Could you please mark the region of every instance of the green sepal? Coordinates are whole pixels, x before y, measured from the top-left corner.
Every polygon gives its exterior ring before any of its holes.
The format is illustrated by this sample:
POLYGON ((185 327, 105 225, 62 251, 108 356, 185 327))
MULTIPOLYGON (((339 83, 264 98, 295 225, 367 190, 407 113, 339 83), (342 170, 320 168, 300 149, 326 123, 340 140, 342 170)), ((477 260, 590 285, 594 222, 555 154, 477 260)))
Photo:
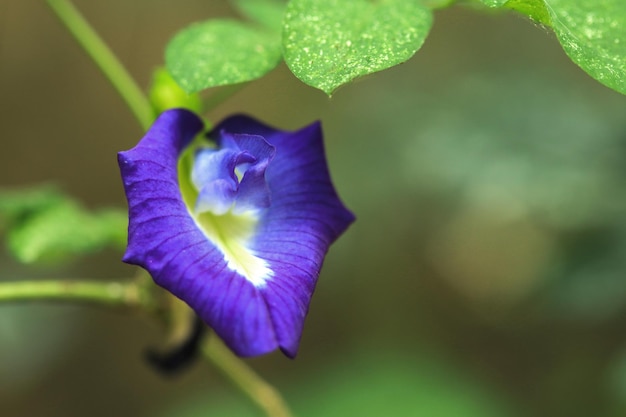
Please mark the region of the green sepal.
POLYGON ((198 94, 195 93, 189 94, 182 89, 165 68, 159 67, 154 71, 153 75, 152 84, 149 91, 149 96, 152 107, 157 115, 168 109, 177 108, 185 108, 200 114, 202 108, 202 101, 198 94))

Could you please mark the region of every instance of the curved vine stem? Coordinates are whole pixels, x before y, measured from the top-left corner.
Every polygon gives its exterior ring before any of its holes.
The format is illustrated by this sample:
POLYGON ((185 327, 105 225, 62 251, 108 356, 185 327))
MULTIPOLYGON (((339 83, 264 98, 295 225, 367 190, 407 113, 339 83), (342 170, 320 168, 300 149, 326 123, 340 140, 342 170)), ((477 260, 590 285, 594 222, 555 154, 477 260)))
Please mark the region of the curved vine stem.
POLYGON ((270 417, 294 417, 280 393, 274 387, 264 380, 251 368, 243 361, 232 353, 233 352, 220 341, 215 335, 211 335, 206 340, 202 348, 203 355, 213 363, 216 368, 244 393, 261 409, 270 417))
MULTIPOLYGON (((16 282, 0 282, 0 304, 9 303, 40 302, 44 301, 64 303, 85 304, 125 309, 132 309, 156 315, 160 312, 157 298, 149 288, 145 288, 145 282, 141 279, 119 281, 56 280, 52 281, 29 280, 16 282)), ((201 348, 204 357, 269 417, 293 417, 281 395, 276 389, 261 377, 241 359, 232 353, 217 337, 208 337, 201 348)), ((157 288, 150 282, 151 287, 157 288)))
POLYGON ((156 308, 156 302, 137 280, 115 281, 60 280, 26 280, 17 282, 0 282, 0 303, 8 303, 39 302, 44 301, 53 302, 87 304, 118 308, 136 309, 151 312, 156 308))
POLYGON ((48 4, 53 11, 108 79, 128 106, 144 130, 148 128, 154 119, 153 109, 141 89, 105 43, 69 0, 47 0, 48 4))

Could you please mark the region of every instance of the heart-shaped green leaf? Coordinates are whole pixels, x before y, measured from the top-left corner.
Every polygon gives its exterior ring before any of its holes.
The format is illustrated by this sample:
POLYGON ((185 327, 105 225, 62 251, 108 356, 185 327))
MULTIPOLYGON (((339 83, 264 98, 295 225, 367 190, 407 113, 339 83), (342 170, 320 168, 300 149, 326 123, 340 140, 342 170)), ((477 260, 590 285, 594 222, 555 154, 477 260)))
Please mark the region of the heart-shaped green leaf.
POLYGON ((432 12, 417 0, 349 0, 291 0, 287 7, 284 21, 283 42, 283 52, 285 60, 291 71, 305 83, 322 90, 330 95, 336 88, 358 77, 388 68, 408 60, 422 45, 432 24, 432 12))
POLYGON ((481 0, 482 3, 490 7, 502 7, 512 9, 527 15, 535 20, 552 27, 565 52, 572 60, 591 76, 603 84, 626 95, 626 0, 481 0))
POLYGON ((213 20, 195 24, 182 30, 168 44, 165 55, 166 67, 178 84, 189 94, 211 87, 245 82, 261 77, 278 65, 281 59, 280 35, 253 27, 236 21, 226 20, 213 20))
POLYGON ((543 0, 550 14, 552 26, 564 50, 572 60, 591 76, 603 84, 626 95, 626 0, 543 0))

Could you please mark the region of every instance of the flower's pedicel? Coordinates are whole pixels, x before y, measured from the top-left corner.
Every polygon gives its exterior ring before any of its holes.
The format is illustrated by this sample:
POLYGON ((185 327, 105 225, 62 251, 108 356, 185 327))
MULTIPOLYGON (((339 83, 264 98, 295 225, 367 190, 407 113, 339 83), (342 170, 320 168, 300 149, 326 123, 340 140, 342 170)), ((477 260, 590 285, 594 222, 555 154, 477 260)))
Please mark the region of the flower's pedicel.
POLYGON ((188 110, 168 110, 160 116, 135 148, 120 153, 118 158, 129 206, 129 242, 123 261, 141 266, 148 270, 156 282, 190 305, 204 321, 217 332, 234 352, 242 356, 260 355, 279 348, 291 358, 296 355, 307 310, 328 247, 355 219, 339 200, 330 179, 324 154, 320 124, 316 123, 295 132, 275 130, 245 116, 233 116, 222 122, 205 138, 192 139, 203 129, 202 121, 188 110))

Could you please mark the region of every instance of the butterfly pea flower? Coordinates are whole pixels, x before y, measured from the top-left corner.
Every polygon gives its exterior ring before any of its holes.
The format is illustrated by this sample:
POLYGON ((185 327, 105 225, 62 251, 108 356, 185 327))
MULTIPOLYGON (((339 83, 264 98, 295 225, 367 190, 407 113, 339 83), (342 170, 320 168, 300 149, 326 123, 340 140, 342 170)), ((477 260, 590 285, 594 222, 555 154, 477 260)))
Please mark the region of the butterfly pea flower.
POLYGON ((227 118, 205 136, 199 135, 203 128, 203 121, 189 110, 176 109, 163 112, 135 147, 117 155, 129 208, 128 244, 123 261, 145 268, 157 283, 185 302, 240 356, 257 356, 280 348, 289 358, 296 355, 311 298, 328 248, 347 228, 354 218, 341 202, 331 182, 325 157, 320 123, 315 123, 293 132, 277 130, 246 116, 238 115, 227 118))

